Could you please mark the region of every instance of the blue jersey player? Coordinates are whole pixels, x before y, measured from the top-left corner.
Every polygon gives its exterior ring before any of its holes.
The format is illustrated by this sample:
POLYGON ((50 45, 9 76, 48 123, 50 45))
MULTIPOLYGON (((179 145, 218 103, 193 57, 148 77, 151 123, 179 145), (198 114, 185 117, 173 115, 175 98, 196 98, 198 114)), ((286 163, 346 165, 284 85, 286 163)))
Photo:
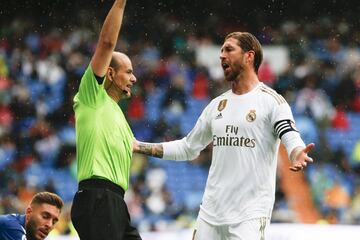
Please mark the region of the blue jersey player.
POLYGON ((9 215, 4 215, 0 216, 0 239, 9 240, 24 240, 26 239, 25 220, 25 215, 15 214, 7 214, 9 215))
POLYGON ((27 207, 24 215, 16 214, 0 215, 0 240, 41 240, 45 239, 50 232, 54 227, 58 220, 63 206, 63 202, 60 197, 55 194, 47 192, 40 192, 35 195, 32 200, 29 206, 27 207))

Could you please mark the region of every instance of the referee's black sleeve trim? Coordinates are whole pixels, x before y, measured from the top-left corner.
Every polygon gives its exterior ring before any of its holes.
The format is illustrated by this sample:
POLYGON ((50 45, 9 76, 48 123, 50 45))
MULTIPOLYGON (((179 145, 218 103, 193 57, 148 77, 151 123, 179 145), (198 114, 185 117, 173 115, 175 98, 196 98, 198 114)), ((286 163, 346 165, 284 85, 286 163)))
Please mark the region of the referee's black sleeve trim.
POLYGON ((284 119, 286 120, 281 120, 275 123, 274 126, 274 130, 275 132, 281 140, 281 138, 285 133, 292 131, 298 132, 295 128, 294 126, 294 122, 289 119, 284 119))
POLYGON ((101 77, 100 77, 95 74, 94 75, 99 85, 103 83, 105 76, 101 77))

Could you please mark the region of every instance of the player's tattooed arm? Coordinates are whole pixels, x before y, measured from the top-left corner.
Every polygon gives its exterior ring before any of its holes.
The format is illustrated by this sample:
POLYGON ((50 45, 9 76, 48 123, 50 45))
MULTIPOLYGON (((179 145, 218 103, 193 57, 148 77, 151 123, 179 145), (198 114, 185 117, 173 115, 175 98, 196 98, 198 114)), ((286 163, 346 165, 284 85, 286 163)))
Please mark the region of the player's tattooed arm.
POLYGON ((162 144, 158 143, 150 143, 142 142, 135 140, 134 139, 133 146, 133 150, 134 152, 152 156, 155 157, 162 158, 163 156, 163 148, 162 144))

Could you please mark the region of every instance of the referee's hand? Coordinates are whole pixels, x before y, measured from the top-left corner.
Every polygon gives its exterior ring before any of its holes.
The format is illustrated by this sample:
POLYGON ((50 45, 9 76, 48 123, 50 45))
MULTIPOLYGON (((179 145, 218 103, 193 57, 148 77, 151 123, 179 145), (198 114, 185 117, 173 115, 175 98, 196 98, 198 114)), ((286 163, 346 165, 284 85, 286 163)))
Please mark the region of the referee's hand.
POLYGON ((312 163, 313 161, 313 159, 312 158, 308 156, 308 154, 310 151, 315 145, 314 143, 309 143, 304 149, 298 150, 295 149, 296 152, 294 156, 295 156, 293 160, 291 161, 291 165, 289 169, 292 171, 296 171, 295 172, 303 170, 304 166, 305 168, 309 162, 312 163))

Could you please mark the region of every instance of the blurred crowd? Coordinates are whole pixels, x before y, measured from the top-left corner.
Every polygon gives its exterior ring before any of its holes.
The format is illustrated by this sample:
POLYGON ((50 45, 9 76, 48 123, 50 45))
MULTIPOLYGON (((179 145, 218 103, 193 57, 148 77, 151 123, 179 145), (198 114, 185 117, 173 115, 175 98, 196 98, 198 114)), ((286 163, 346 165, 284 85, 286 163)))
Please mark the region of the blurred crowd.
MULTIPOLYGON (((313 142, 317 145, 313 155, 315 162, 305 172, 312 194, 312 198, 324 221, 329 223, 360 224, 360 30, 346 19, 326 17, 319 17, 309 21, 305 19, 283 21, 274 26, 258 22, 259 27, 248 28, 237 23, 224 25, 217 16, 210 16, 203 25, 186 23, 180 16, 158 13, 151 21, 151 29, 136 27, 134 32, 130 17, 126 22, 117 49, 128 54, 132 60, 137 81, 132 98, 121 104, 135 135, 139 140, 155 142, 177 139, 187 134, 210 99, 229 88, 216 67, 209 67, 199 61, 199 49, 218 47, 228 31, 252 31, 264 46, 284 46, 289 54, 289 62, 283 72, 277 72, 264 62, 259 71, 259 78, 284 96, 292 107, 297 125, 306 143, 313 142)), ((69 234, 74 232, 68 220, 72 197, 77 188, 76 177, 76 159, 74 117, 72 102, 82 75, 88 64, 96 42, 101 19, 89 21, 83 20, 81 12, 77 24, 70 27, 39 25, 35 22, 20 16, 2 23, 0 33, 0 213, 22 212, 35 192, 46 190, 58 193, 67 204, 57 231, 61 234, 69 234)), ((132 219, 141 231, 157 231, 167 229, 177 229, 192 226, 197 214, 211 159, 211 145, 193 162, 169 162, 134 154, 131 172, 131 185, 126 197, 132 219)), ((273 222, 299 221, 289 208, 288 200, 278 186, 273 222)))

